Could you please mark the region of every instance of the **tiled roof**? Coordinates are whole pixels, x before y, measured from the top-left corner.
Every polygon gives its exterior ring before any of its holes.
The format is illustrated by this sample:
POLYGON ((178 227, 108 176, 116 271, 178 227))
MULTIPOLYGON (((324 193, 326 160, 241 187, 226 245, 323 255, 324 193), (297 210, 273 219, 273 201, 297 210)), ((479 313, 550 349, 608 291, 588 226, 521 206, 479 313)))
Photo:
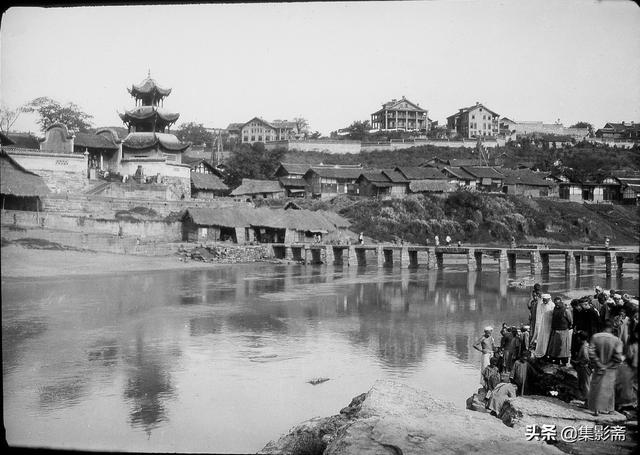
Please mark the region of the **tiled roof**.
POLYGON ((528 169, 520 169, 514 170, 506 169, 502 171, 505 175, 503 183, 509 185, 517 185, 540 186, 550 186, 553 184, 549 181, 544 179, 545 174, 534 172, 528 169))
POLYGON ((155 91, 163 96, 167 96, 171 93, 171 89, 162 87, 157 84, 155 80, 150 77, 150 75, 141 82, 142 83, 137 84, 133 84, 129 91, 132 95, 136 93, 143 94, 147 94, 151 93, 155 91))
POLYGON ((90 133, 82 133, 78 132, 75 136, 74 142, 74 146, 87 147, 85 148, 103 149, 118 150, 119 146, 114 142, 104 135, 100 134, 90 133))
POLYGON ((476 177, 470 174, 460 167, 450 166, 446 166, 444 169, 448 171, 450 173, 455 177, 459 179, 466 180, 475 180, 476 177))
POLYGON ((181 143, 174 134, 163 133, 141 132, 135 132, 130 134, 123 140, 123 147, 128 149, 141 150, 152 148, 157 146, 168 151, 185 151, 190 145, 190 143, 181 143))
POLYGON ((279 181, 283 187, 305 187, 306 185, 306 180, 299 178, 281 177, 280 176, 279 181))
POLYGON ((225 191, 229 189, 222 181, 219 177, 213 174, 208 174, 195 172, 191 172, 191 181, 192 187, 198 190, 206 190, 225 191))
POLYGON ((362 172, 360 178, 364 177, 365 178, 370 182, 375 183, 373 182, 382 183, 391 183, 390 179, 380 171, 365 171, 367 172, 362 172))
POLYGON ((39 149, 40 145, 40 142, 38 138, 28 133, 7 133, 8 138, 14 142, 13 146, 17 148, 39 149))
POLYGON ((410 181, 399 172, 395 170, 390 170, 386 169, 381 171, 388 177, 391 182, 396 183, 407 183, 410 181))
POLYGON ((231 194, 233 196, 248 195, 264 193, 275 193, 282 192, 283 190, 279 182, 275 180, 265 180, 243 179, 241 185, 232 191, 231 194))
POLYGON ((362 174, 363 170, 362 168, 346 168, 324 167, 314 167, 305 172, 305 176, 310 173, 313 172, 317 174, 321 177, 329 178, 344 179, 351 179, 355 180, 362 174))
POLYGON ((42 196, 51 192, 42 178, 36 174, 25 169, 12 158, 4 151, 4 150, 0 150, 0 193, 6 195, 11 195, 21 197, 27 197, 42 196))
POLYGON ((312 165, 301 163, 281 163, 279 167, 285 170, 289 174, 300 174, 302 175, 308 171, 312 166, 312 165))
POLYGON ((477 178, 482 178, 503 179, 504 175, 499 172, 492 167, 467 166, 460 166, 463 170, 477 178))
POLYGON ((438 169, 433 167, 397 167, 396 170, 400 172, 403 176, 410 180, 423 180, 427 179, 434 180, 445 180, 446 176, 438 169))

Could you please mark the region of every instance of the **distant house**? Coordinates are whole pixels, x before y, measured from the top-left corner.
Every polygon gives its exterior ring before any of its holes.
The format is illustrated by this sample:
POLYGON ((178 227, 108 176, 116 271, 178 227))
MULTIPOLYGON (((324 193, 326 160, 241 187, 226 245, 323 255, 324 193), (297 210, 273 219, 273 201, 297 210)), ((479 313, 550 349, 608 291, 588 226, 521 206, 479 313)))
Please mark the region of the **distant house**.
MULTIPOLYGON (((108 128, 100 129, 93 133, 76 133, 73 143, 73 153, 83 153, 88 152, 88 164, 90 170, 103 171, 118 172, 119 168, 120 150, 122 141, 117 132, 108 128)), ((60 127, 66 131, 66 127, 60 124, 60 127)))
POLYGON ((465 138, 472 138, 488 136, 497 136, 499 132, 499 115, 482 104, 477 102, 475 105, 459 109, 457 113, 447 117, 447 127, 449 131, 465 138))
POLYGON ((255 117, 241 126, 240 130, 240 139, 242 143, 252 144, 256 142, 268 142, 286 140, 295 138, 298 133, 297 125, 295 122, 291 122, 284 120, 277 120, 270 122, 258 117, 255 117))
POLYGON ((461 169, 476 178, 476 188, 482 191, 497 192, 502 190, 502 184, 504 179, 504 175, 496 170, 495 168, 486 166, 461 166, 461 169))
POLYGON ((447 166, 441 169, 442 173, 448 178, 450 182, 456 182, 460 186, 476 189, 477 178, 473 175, 463 169, 464 168, 453 166, 447 166))
POLYGON ((553 196, 555 184, 549 180, 545 180, 544 174, 534 172, 528 169, 506 169, 501 171, 505 174, 503 182, 503 192, 507 194, 522 195, 532 197, 542 197, 553 196))
POLYGON ((636 140, 640 140, 640 123, 633 122, 628 123, 624 122, 618 123, 608 122, 601 128, 596 131, 595 135, 600 138, 607 139, 615 139, 636 140))
POLYGON ((244 198, 247 199, 276 199, 284 196, 284 191, 279 182, 274 180, 265 180, 243 179, 241 185, 232 191, 231 196, 244 198))
POLYGON ((411 193, 448 193, 456 191, 459 187, 456 183, 452 183, 447 181, 437 180, 414 180, 409 182, 409 189, 411 193))
POLYGON ((574 202, 583 202, 583 198, 582 183, 580 182, 572 181, 565 175, 561 173, 554 173, 556 172, 546 175, 545 179, 556 183, 558 188, 558 198, 574 202))
POLYGON ((380 171, 368 171, 361 174, 356 181, 358 188, 357 192, 361 196, 368 197, 381 198, 390 196, 393 184, 389 178, 385 174, 380 171))
POLYGON ((183 158, 183 163, 188 165, 190 167, 192 172, 203 174, 212 174, 217 176, 222 179, 224 177, 224 173, 222 169, 218 166, 214 165, 214 163, 209 159, 204 158, 187 156, 185 155, 183 158))
MULTIPOLYGON (((41 198, 51 192, 42 178, 36 174, 27 170, 19 164, 2 149, 0 152, 0 196, 2 200, 2 210, 11 210, 39 211, 42 207, 41 198)), ((12 145, 3 134, 2 143, 9 142, 7 145, 12 145)))
POLYGON ((509 135, 513 132, 515 131, 515 125, 518 123, 506 117, 504 117, 499 120, 499 132, 500 134, 509 135))
POLYGON ((410 180, 405 177, 402 173, 394 169, 383 169, 382 172, 389 180, 392 184, 392 187, 390 189, 390 195, 395 197, 399 197, 404 195, 409 192, 409 188, 410 180))
POLYGON ((347 167, 314 167, 308 170, 304 176, 307 186, 307 196, 324 198, 331 197, 343 194, 357 194, 358 187, 355 182, 364 170, 361 168, 347 167))
POLYGON ((302 179, 305 173, 313 166, 308 164, 288 163, 280 163, 274 174, 276 178, 284 177, 291 178, 295 178, 302 179))
POLYGON ((229 193, 229 189, 217 175, 208 173, 202 173, 191 171, 191 197, 201 199, 211 199, 217 197, 224 196, 229 193))
POLYGON ((399 100, 393 99, 388 102, 383 104, 381 109, 371 114, 371 124, 372 128, 380 131, 421 131, 426 133, 429 128, 428 110, 422 109, 419 105, 407 100, 404 96, 399 100))
POLYGON ((633 204, 640 205, 640 178, 622 177, 616 178, 621 184, 621 199, 620 199, 623 204, 633 204))

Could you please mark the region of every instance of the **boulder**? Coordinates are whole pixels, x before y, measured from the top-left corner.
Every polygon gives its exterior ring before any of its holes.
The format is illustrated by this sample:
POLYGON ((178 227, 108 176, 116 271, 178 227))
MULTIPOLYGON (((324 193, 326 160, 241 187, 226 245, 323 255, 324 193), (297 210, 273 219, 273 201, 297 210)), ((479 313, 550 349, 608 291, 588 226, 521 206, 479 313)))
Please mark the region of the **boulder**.
POLYGON ((558 449, 541 441, 526 441, 523 431, 505 426, 500 420, 492 416, 457 408, 451 403, 433 398, 426 392, 392 381, 378 381, 368 393, 356 397, 348 407, 342 410, 340 415, 322 419, 313 419, 297 427, 274 443, 269 443, 260 453, 286 454, 301 453, 333 455, 358 454, 426 454, 480 453, 484 455, 523 452, 529 451, 538 454, 561 454, 558 449), (297 443, 298 451, 291 450, 297 443), (320 438, 307 436, 317 434, 320 438), (295 435, 306 435, 301 438, 295 435))
POLYGON ((499 417, 507 426, 523 429, 528 425, 534 425, 551 424, 555 425, 558 433, 566 426, 576 427, 580 426, 609 425, 623 425, 627 420, 626 416, 617 412, 595 416, 588 410, 552 397, 538 396, 522 396, 510 399, 503 406, 499 417))

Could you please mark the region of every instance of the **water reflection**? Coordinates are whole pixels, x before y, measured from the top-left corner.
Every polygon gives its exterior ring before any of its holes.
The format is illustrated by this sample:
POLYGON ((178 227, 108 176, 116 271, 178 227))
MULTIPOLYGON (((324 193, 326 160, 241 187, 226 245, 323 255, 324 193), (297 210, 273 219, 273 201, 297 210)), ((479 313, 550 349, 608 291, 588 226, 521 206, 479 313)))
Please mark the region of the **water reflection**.
POLYGON ((168 366, 166 352, 161 351, 145 342, 142 332, 138 332, 136 336, 134 353, 128 353, 125 357, 128 375, 124 390, 124 397, 129 402, 131 407, 129 415, 130 423, 133 427, 139 427, 145 430, 148 434, 162 422, 167 420, 165 401, 173 397, 175 392, 168 366))
MULTIPOLYGON (((510 276, 485 270, 468 273, 461 269, 433 270, 389 268, 257 265, 181 271, 106 276, 90 279, 70 278, 37 282, 3 281, 2 304, 3 380, 7 436, 10 443, 55 446, 62 435, 74 448, 91 449, 91 440, 104 439, 104 449, 110 449, 109 441, 122 440, 143 451, 255 452, 265 443, 298 422, 316 415, 329 415, 380 378, 397 378, 450 395, 446 398, 462 403, 477 381, 478 354, 471 347, 486 324, 525 322, 529 289, 509 287, 510 276), (307 381, 314 376, 332 377, 331 381, 311 390, 307 381), (105 422, 102 427, 84 425, 88 410, 105 422), (148 436, 157 430, 160 437, 139 442, 139 435, 148 436), (241 432, 254 419, 250 436, 241 432), (39 428, 37 437, 28 429, 39 428), (460 386, 451 391, 452 380, 460 386)), ((638 289, 637 269, 625 271, 625 278, 605 277, 601 267, 588 267, 591 272, 569 280, 562 274, 539 275, 544 289, 557 293, 590 292, 594 284, 621 289, 638 289)))

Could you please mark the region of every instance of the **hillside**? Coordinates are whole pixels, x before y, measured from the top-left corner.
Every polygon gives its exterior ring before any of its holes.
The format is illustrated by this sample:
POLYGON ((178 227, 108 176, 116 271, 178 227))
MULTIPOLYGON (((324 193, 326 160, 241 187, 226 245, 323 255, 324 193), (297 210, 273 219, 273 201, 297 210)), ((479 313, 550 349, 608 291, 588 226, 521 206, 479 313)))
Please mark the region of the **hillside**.
POLYGON ((590 205, 546 199, 535 199, 505 195, 493 195, 463 191, 458 191, 443 197, 418 195, 405 198, 381 201, 351 197, 339 197, 329 200, 296 200, 297 205, 314 210, 322 209, 335 211, 351 221, 353 232, 364 232, 366 236, 381 241, 401 240, 419 244, 432 243, 436 234, 442 239, 447 235, 464 243, 508 243, 513 235, 518 243, 543 243, 551 245, 576 245, 603 244, 605 236, 610 237, 612 245, 630 245, 640 243, 640 210, 634 206, 604 205, 590 205))

